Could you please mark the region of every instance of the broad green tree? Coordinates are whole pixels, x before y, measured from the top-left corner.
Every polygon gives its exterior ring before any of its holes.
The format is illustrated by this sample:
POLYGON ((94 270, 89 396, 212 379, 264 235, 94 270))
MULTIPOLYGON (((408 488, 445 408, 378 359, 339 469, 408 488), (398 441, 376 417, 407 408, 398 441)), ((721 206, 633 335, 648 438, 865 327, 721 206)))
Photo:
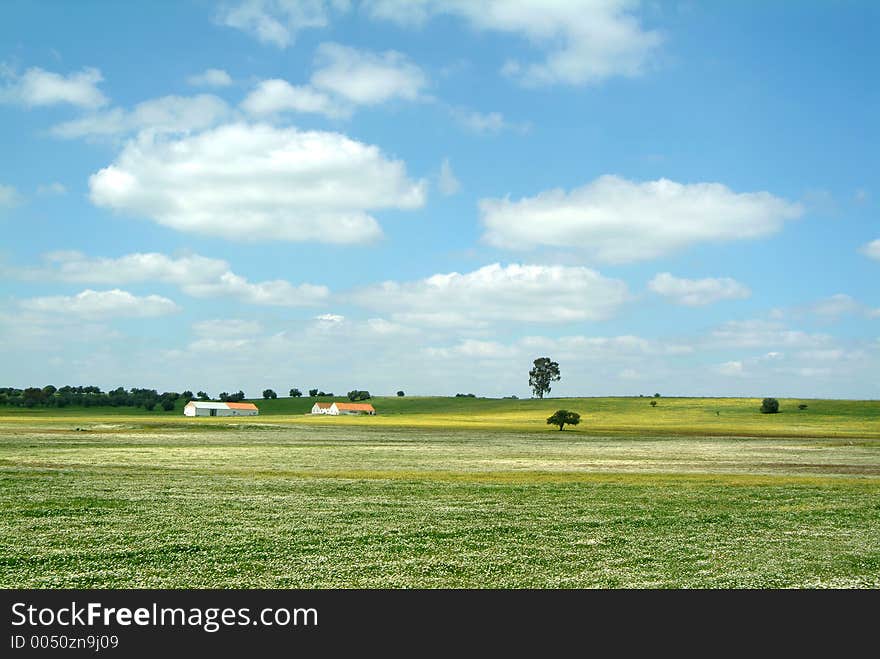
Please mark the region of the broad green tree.
POLYGON ((566 424, 574 426, 580 424, 580 414, 562 409, 563 410, 558 410, 546 420, 548 425, 554 425, 558 426, 561 432, 566 424))

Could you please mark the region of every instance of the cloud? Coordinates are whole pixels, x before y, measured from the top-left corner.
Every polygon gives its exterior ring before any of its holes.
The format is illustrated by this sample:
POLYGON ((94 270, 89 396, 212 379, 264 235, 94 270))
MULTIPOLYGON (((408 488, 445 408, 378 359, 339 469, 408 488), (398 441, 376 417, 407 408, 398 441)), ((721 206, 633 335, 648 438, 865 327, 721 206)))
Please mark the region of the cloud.
POLYGON ((756 319, 741 321, 730 321, 713 330, 708 339, 708 344, 725 347, 749 348, 782 347, 807 348, 827 346, 833 339, 827 334, 809 334, 799 330, 792 330, 779 322, 756 319))
POLYGON ((92 318, 124 317, 141 318, 162 316, 179 311, 179 307, 170 299, 156 295, 137 297, 126 291, 118 289, 99 291, 88 289, 74 296, 55 296, 31 298, 20 302, 22 308, 29 311, 54 314, 70 314, 81 317, 92 318))
POLYGON ((243 0, 221 9, 217 17, 218 23, 241 30, 253 36, 263 43, 285 48, 293 43, 299 31, 309 28, 319 28, 327 26, 332 13, 346 11, 349 6, 348 0, 243 0))
POLYGON ((274 306, 307 306, 316 304, 326 299, 329 295, 329 290, 323 286, 308 284, 293 285, 285 280, 275 280, 256 283, 251 283, 245 278, 229 271, 220 276, 216 281, 186 284, 181 287, 184 293, 196 297, 230 297, 250 304, 274 306))
POLYGON ((237 319, 213 319, 194 323, 192 327, 193 331, 197 336, 228 339, 253 336, 262 333, 263 329, 261 324, 257 321, 237 319))
POLYGON ((880 317, 880 309, 873 309, 858 301, 851 296, 846 294, 836 294, 820 300, 811 306, 809 310, 813 313, 819 316, 830 320, 834 320, 845 315, 862 315, 869 318, 880 317))
POLYGON ((667 272, 656 275, 648 284, 649 289, 660 295, 667 297, 677 304, 687 306, 702 306, 727 299, 741 299, 748 298, 751 292, 747 287, 731 278, 716 278, 690 279, 678 278, 667 272))
POLYGON ((327 313, 316 316, 315 319, 321 322, 334 324, 343 322, 345 320, 344 316, 336 314, 327 313))
POLYGON ((48 267, 22 271, 23 278, 35 279, 46 278, 69 282, 114 285, 143 282, 158 282, 176 285, 186 294, 195 297, 226 297, 250 304, 274 306, 307 306, 320 303, 329 297, 330 292, 325 286, 306 284, 294 285, 284 279, 252 283, 245 278, 232 272, 227 262, 194 254, 175 258, 159 253, 135 253, 116 258, 90 258, 75 250, 47 253, 48 267))
POLYGON ((517 265, 502 266, 496 263, 469 273, 438 274, 419 281, 402 283, 390 281, 360 290, 352 300, 364 306, 392 312, 393 319, 400 322, 452 327, 478 327, 494 321, 511 321, 541 323, 558 323, 591 320, 603 320, 612 316, 629 297, 626 285, 622 281, 606 278, 596 271, 580 267, 517 265))
POLYGON ((509 199, 483 199, 478 202, 485 230, 484 239, 493 246, 512 249, 526 249, 542 246, 579 249, 601 262, 624 263, 657 258, 699 243, 728 241, 762 237, 780 230, 785 221, 801 216, 801 207, 765 192, 736 193, 720 183, 681 184, 665 179, 642 183, 607 175, 568 193, 560 189, 545 191, 534 197, 513 201, 509 199))
POLYGON ((108 100, 96 86, 104 79, 97 68, 85 68, 81 71, 65 75, 43 70, 37 67, 28 68, 21 76, 10 74, 10 82, 0 89, 0 103, 9 103, 23 106, 27 108, 67 104, 83 108, 94 109, 107 104, 108 100))
POLYGON ((14 186, 0 184, 0 209, 7 208, 11 208, 21 203, 21 196, 14 186))
POLYGON ((315 59, 315 69, 308 85, 294 85, 283 79, 270 79, 259 82, 255 89, 242 101, 241 108, 251 116, 266 117, 284 112, 317 113, 333 118, 349 117, 357 106, 372 106, 398 99, 413 101, 423 99, 422 93, 428 79, 421 69, 400 53, 393 51, 378 53, 353 48, 334 43, 323 43, 318 47, 315 59))
POLYGON ((198 74, 187 77, 187 83, 193 86, 212 87, 225 87, 232 84, 232 79, 226 71, 221 69, 210 68, 198 74))
POLYGON ((51 132, 54 136, 66 139, 89 137, 112 137, 140 131, 150 131, 154 133, 184 133, 201 130, 213 126, 229 115, 229 108, 223 100, 216 96, 208 94, 203 94, 191 97, 169 96, 149 100, 138 104, 130 111, 118 108, 92 114, 53 126, 51 132))
POLYGON ((174 140, 142 135, 127 143, 115 162, 90 177, 90 198, 95 205, 119 212, 145 217, 176 230, 223 238, 237 242, 284 241, 348 244, 371 242, 381 235, 379 224, 368 211, 385 208, 414 209, 424 205, 426 183, 409 181, 403 161, 387 160, 377 147, 359 142, 338 133, 275 128, 269 125, 236 123, 174 140))
POLYGON ((870 258, 877 260, 880 260, 880 239, 876 239, 868 243, 861 247, 860 251, 862 253, 870 258))
POLYGON ((493 341, 487 341, 471 339, 465 339, 455 346, 444 348, 426 348, 424 352, 430 357, 444 359, 460 357, 479 359, 510 359, 517 354, 516 348, 493 341))
POLYGON ((438 187, 441 193, 446 196, 450 196, 455 194, 459 191, 461 186, 452 169, 449 159, 445 158, 442 163, 438 179, 438 187))
POLYGON ((522 134, 529 131, 530 125, 526 123, 511 123, 499 112, 482 113, 461 107, 452 107, 449 111, 454 120, 469 131, 481 135, 496 135, 505 131, 514 131, 522 134))
POLYGON ((744 375, 743 363, 740 361, 729 361, 718 365, 717 370, 720 374, 728 376, 740 376, 744 375))
POLYGON ((37 194, 43 196, 57 196, 64 195, 68 192, 66 186, 58 182, 54 182, 47 184, 42 184, 37 187, 37 194))
POLYGON ((500 32, 523 38, 534 48, 544 54, 544 60, 525 62, 509 59, 501 71, 526 86, 595 84, 614 76, 632 77, 643 73, 662 42, 661 33, 643 28, 633 9, 634 3, 630 0, 572 0, 561 2, 548 2, 544 0, 406 0, 368 0, 364 4, 373 17, 407 25, 421 24, 433 16, 447 14, 461 18, 475 29, 500 32))
POLYGON ((303 86, 295 86, 282 79, 270 79, 261 81, 253 91, 242 101, 241 106, 244 111, 254 116, 269 116, 283 112, 317 113, 332 117, 347 117, 351 112, 350 108, 344 107, 327 95, 307 85, 303 86))
POLYGON ((423 71, 404 55, 395 51, 379 53, 356 49, 335 43, 322 43, 318 48, 315 61, 316 69, 311 77, 311 83, 316 88, 335 95, 353 104, 367 106, 380 104, 397 98, 410 101, 419 100, 427 83, 427 78, 423 71))

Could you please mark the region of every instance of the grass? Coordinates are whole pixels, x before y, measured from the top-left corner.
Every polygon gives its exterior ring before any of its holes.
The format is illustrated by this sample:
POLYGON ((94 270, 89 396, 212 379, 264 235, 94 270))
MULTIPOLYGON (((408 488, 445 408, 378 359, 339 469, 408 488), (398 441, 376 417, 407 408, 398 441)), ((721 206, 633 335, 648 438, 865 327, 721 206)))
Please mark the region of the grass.
MULTIPOLYGON (((671 432, 675 424, 697 431, 702 412, 721 402, 661 399, 656 411, 643 399, 582 399, 587 425, 605 423, 617 433, 557 431, 527 416, 564 406, 578 410, 570 401, 448 401, 457 408, 442 411, 433 398, 376 401, 381 417, 333 419, 296 416, 282 401, 268 401, 258 419, 183 419, 162 415, 13 414, 0 418, 0 587, 232 587, 515 587, 880 587, 880 439, 876 431, 876 404, 809 400, 807 433, 800 437, 727 437, 671 432), (645 423, 644 416, 666 409, 673 422, 650 434, 630 430, 645 423), (449 430, 437 427, 448 417, 465 419, 449 430), (500 414, 507 415, 503 424, 478 425, 500 414), (628 405, 638 419, 625 421, 628 405)), ((751 403, 731 399, 722 414, 745 416, 751 403)), ((785 419, 797 401, 782 401, 785 419)), ((757 423, 780 423, 756 413, 757 423)))
MULTIPOLYGON (((306 424, 364 427, 453 429, 514 432, 546 432, 546 418, 558 409, 563 408, 582 414, 581 425, 564 431, 595 435, 617 434, 640 436, 645 434, 666 435, 789 437, 812 436, 835 437, 880 437, 880 401, 780 399, 780 414, 759 414, 761 399, 723 398, 659 398, 657 407, 650 407, 650 398, 585 398, 508 400, 502 399, 430 397, 379 397, 371 400, 379 414, 370 418, 306 416, 316 399, 306 398, 253 399, 260 409, 260 417, 182 419, 182 401, 173 412, 148 412, 134 408, 88 408, 46 409, 0 408, 0 421, 23 423, 38 417, 48 423, 118 423, 122 417, 146 425, 188 421, 193 425, 241 423, 306 424), (800 403, 809 405, 804 411, 797 408, 800 403)), ((321 398, 326 401, 343 399, 321 398)))

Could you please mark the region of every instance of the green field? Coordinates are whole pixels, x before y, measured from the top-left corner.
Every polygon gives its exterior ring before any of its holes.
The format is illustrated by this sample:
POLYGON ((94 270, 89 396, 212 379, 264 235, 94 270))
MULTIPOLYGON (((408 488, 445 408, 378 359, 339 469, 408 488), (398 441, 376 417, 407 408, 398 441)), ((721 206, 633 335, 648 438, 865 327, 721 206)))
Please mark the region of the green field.
POLYGON ((810 401, 802 412, 795 401, 782 400, 782 415, 758 415, 760 401, 736 399, 660 399, 656 410, 644 399, 513 400, 408 398, 374 400, 380 416, 372 418, 315 418, 302 416, 312 399, 261 401, 261 417, 184 419, 178 414, 122 410, 0 410, 0 587, 873 587, 880 587, 880 402, 810 401), (574 431, 557 432, 543 419, 560 406, 583 413, 583 423, 574 431))

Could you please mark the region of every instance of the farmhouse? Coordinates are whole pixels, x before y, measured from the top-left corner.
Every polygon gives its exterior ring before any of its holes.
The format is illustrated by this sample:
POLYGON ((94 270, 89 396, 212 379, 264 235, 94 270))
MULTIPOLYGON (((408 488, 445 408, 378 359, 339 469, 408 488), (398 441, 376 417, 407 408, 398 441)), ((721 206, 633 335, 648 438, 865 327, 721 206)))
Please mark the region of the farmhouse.
POLYGON ((313 406, 311 410, 311 414, 328 414, 332 403, 320 402, 316 402, 313 406))
POLYGON ((355 415, 359 414, 374 415, 377 413, 371 404, 365 403, 345 403, 333 402, 327 414, 333 415, 355 415))
POLYGON ((256 416, 259 412, 257 407, 252 403, 217 402, 207 401, 190 401, 184 408, 184 415, 189 416, 256 416))

